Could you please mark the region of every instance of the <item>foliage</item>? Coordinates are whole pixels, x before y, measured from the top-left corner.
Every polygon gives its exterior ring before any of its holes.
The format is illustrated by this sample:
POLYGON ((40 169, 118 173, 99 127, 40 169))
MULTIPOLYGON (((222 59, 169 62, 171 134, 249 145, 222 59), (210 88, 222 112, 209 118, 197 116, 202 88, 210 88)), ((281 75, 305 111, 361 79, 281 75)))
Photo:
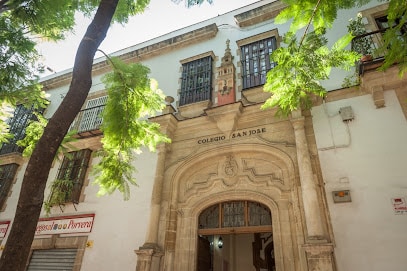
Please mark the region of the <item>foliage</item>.
MULTIPOLYGON (((264 104, 263 108, 278 105, 280 108, 278 112, 286 115, 303 105, 309 107, 310 99, 310 94, 322 95, 326 92, 317 80, 327 79, 331 67, 338 67, 349 69, 352 59, 355 60, 357 53, 347 52, 343 49, 333 50, 338 57, 331 59, 326 59, 319 53, 327 50, 321 48, 314 52, 310 51, 311 56, 305 56, 300 42, 300 46, 295 46, 292 39, 293 34, 288 33, 285 38, 288 48, 280 48, 271 57, 279 62, 277 68, 273 68, 268 74, 265 90, 273 93, 272 97, 264 104), (313 69, 318 66, 320 70, 313 69)), ((338 10, 360 6, 370 2, 370 0, 336 0, 332 1, 310 0, 283 0, 288 6, 275 18, 275 23, 281 24, 292 20, 290 27, 290 32, 295 33, 306 26, 302 39, 306 39, 308 29, 312 26, 315 30, 315 34, 319 35, 318 29, 331 28, 333 22, 337 17, 338 10)), ((401 75, 407 68, 406 58, 407 54, 407 35, 396 35, 402 33, 401 29, 406 22, 407 12, 407 7, 404 0, 389 0, 388 18, 393 25, 384 35, 385 43, 382 50, 386 50, 385 62, 381 69, 385 69, 398 62, 401 75)), ((351 84, 357 83, 358 78, 351 76, 346 83, 351 84)), ((349 41, 349 36, 343 40, 349 41)))
POLYGON ((328 79, 332 67, 342 68, 348 70, 352 67, 359 54, 349 51, 343 50, 350 41, 352 37, 348 34, 336 42, 330 50, 326 45, 328 40, 324 37, 325 30, 321 29, 308 33, 304 38, 300 45, 294 33, 289 32, 283 37, 283 41, 288 46, 279 48, 272 53, 271 59, 279 64, 276 67, 270 70, 267 75, 267 81, 264 87, 264 91, 273 93, 272 97, 267 100, 262 107, 263 109, 279 105, 278 114, 287 115, 292 111, 302 107, 309 108, 311 104, 311 95, 324 96, 326 92, 318 81, 328 79))
MULTIPOLYGON (((352 45, 351 49, 356 52, 362 55, 372 55, 373 51, 373 42, 371 38, 367 36, 366 36, 355 39, 354 37, 353 42, 352 40, 352 45)), ((351 18, 347 27, 349 33, 355 37, 359 36, 367 33, 365 26, 362 20, 363 18, 361 13, 358 13, 357 17, 355 19, 351 18)))
MULTIPOLYGON (((100 0, 38 0, 34 1, 16 0, 5 0, 0 2, 0 83, 0 104, 7 103, 14 107, 20 103, 29 106, 41 107, 43 103, 44 93, 38 83, 39 76, 46 68, 40 63, 41 57, 35 48, 36 42, 42 39, 57 41, 65 38, 65 34, 72 31, 75 24, 75 13, 78 11, 88 16, 92 15, 99 5, 100 0)), ((149 0, 120 0, 112 22, 126 23, 129 17, 142 12, 149 3, 149 0)), ((10 134, 4 133, 8 127, 3 116, 0 116, 0 128, 1 126, 0 144, 10 138, 10 134)))
POLYGON ((401 77, 407 70, 407 6, 405 0, 389 0, 388 15, 388 20, 390 27, 383 35, 383 44, 379 51, 380 52, 385 52, 385 60, 383 64, 380 68, 381 71, 385 70, 394 64, 398 64, 401 77))
MULTIPOLYGON (((36 119, 30 121, 28 126, 27 126, 25 131, 26 135, 22 140, 17 141, 17 145, 23 147, 24 149, 23 153, 22 153, 24 157, 30 157, 38 141, 41 137, 44 131, 44 129, 48 122, 48 120, 41 115, 43 114, 35 113, 36 119)), ((69 143, 76 141, 76 137, 75 139, 74 136, 77 132, 73 130, 68 132, 64 138, 59 148, 58 152, 66 154, 69 150, 76 149, 69 143)))
POLYGON ((139 63, 126 64, 116 58, 111 59, 113 68, 113 72, 105 76, 103 80, 106 86, 108 93, 108 100, 103 113, 103 123, 101 128, 104 134, 102 141, 103 145, 103 149, 98 153, 101 157, 101 162, 96 165, 94 169, 97 176, 95 182, 100 186, 99 195, 109 194, 113 193, 116 189, 123 193, 125 200, 129 197, 129 184, 136 184, 136 180, 131 176, 135 169, 132 163, 134 157, 133 152, 141 153, 143 146, 148 147, 149 151, 154 151, 157 144, 161 142, 169 142, 170 140, 163 134, 159 130, 159 124, 151 122, 146 118, 154 115, 165 106, 164 101, 164 96, 158 88, 158 84, 148 77, 149 69, 139 63))
POLYGON ((22 103, 29 106, 33 104, 38 107, 41 107, 43 95, 40 85, 38 83, 38 76, 45 68, 39 63, 40 57, 35 48, 37 38, 46 38, 52 40, 62 39, 64 31, 71 30, 74 25, 74 16, 75 10, 69 7, 71 2, 76 1, 58 0, 25 1, 21 0, 6 0, 0 2, 0 80, 2 83, 0 87, 0 102, 8 102, 12 107, 18 103, 22 103))
POLYGON ((276 24, 282 24, 287 22, 292 19, 292 22, 290 26, 290 32, 295 32, 311 23, 315 29, 332 28, 332 22, 336 19, 338 10, 351 8, 355 6, 360 6, 371 1, 369 0, 336 0, 332 1, 310 0, 282 0, 289 6, 279 13, 275 20, 276 24))
POLYGON ((11 118, 13 116, 12 113, 12 107, 10 107, 6 102, 2 102, 4 103, 0 104, 0 144, 6 142, 13 137, 13 135, 9 133, 9 126, 7 122, 7 119, 11 118))
POLYGON ((73 181, 68 179, 56 179, 51 185, 51 192, 48 199, 44 202, 44 209, 47 215, 51 213, 51 208, 54 206, 60 205, 64 205, 65 203, 70 201, 72 195, 73 187, 73 181))

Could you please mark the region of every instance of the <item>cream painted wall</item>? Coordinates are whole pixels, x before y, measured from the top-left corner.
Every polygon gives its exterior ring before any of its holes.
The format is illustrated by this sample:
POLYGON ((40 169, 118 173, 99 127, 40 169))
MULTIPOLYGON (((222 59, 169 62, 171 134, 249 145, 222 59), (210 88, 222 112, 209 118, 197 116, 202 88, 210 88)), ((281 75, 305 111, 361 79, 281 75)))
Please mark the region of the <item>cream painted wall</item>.
POLYGON ((320 150, 319 153, 336 245, 335 251, 338 271, 377 271, 381 270, 402 271, 406 270, 407 262, 406 252, 407 236, 406 232, 407 214, 397 216, 392 208, 391 199, 397 197, 403 197, 407 199, 406 171, 407 151, 407 127, 405 119, 394 91, 385 91, 386 108, 375 109, 371 95, 367 95, 335 102, 328 103, 324 106, 315 107, 312 111, 314 126, 318 148, 323 148, 339 146, 328 150, 320 150), (356 118, 349 123, 349 135, 346 131, 346 126, 337 114, 340 108, 346 106, 352 106, 356 118), (346 203, 333 203, 332 190, 350 189, 352 202, 346 203))
MULTIPOLYGON (((94 178, 91 176, 89 184, 85 189, 85 201, 76 205, 76 210, 69 204, 62 212, 58 207, 54 207, 51 212, 51 216, 73 216, 81 214, 95 213, 95 217, 92 232, 89 234, 79 234, 88 236, 88 241, 93 241, 93 247, 86 249, 82 263, 81 270, 99 270, 103 271, 118 270, 134 270, 136 263, 136 255, 134 251, 143 245, 149 217, 151 194, 154 178, 157 154, 149 152, 145 150, 141 159, 137 159, 134 166, 140 171, 134 175, 138 183, 138 187, 132 186, 130 200, 124 201, 122 196, 118 191, 111 195, 99 197, 97 195, 98 187, 92 184, 94 178)), ((1 213, 0 221, 13 220, 14 213, 18 199, 18 192, 21 186, 22 178, 24 171, 24 166, 19 172, 17 181, 13 187, 13 192, 7 202, 7 207, 5 212, 1 213)), ((52 181, 55 179, 58 172, 59 162, 56 162, 50 172, 45 198, 49 193, 49 187, 52 181)), ((92 159, 92 164, 96 164, 99 159, 92 159)), ((67 234, 63 236, 79 236, 76 234, 67 234)), ((0 244, 5 245, 6 239, 0 244)), ((43 238, 49 238, 49 236, 40 236, 43 238)), ((45 217, 44 212, 40 217, 45 217)))
POLYGON ((135 176, 138 183, 138 187, 132 186, 130 200, 124 201, 122 196, 118 191, 109 196, 97 197, 96 194, 99 187, 92 185, 87 187, 85 193, 86 194, 85 203, 78 204, 83 210, 95 210, 95 219, 92 233, 88 236, 88 240, 94 240, 94 247, 86 249, 81 270, 134 270, 136 263, 136 254, 133 252, 143 245, 145 238, 149 217, 151 194, 154 178, 156 162, 156 154, 145 151, 141 159, 137 159, 135 166, 138 172, 135 176))

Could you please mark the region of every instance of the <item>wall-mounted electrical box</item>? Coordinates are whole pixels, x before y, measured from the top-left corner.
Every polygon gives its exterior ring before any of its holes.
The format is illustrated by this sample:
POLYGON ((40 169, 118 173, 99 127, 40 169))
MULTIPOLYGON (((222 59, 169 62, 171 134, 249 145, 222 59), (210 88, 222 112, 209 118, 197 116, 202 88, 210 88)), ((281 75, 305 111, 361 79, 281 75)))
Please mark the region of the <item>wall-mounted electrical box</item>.
POLYGON ((334 191, 332 192, 333 198, 334 203, 338 203, 351 202, 351 198, 350 191, 348 190, 343 190, 339 191, 334 191))
POLYGON ((341 117, 343 121, 350 121, 354 119, 354 115, 353 110, 351 106, 346 106, 348 107, 344 107, 340 108, 339 112, 341 117))

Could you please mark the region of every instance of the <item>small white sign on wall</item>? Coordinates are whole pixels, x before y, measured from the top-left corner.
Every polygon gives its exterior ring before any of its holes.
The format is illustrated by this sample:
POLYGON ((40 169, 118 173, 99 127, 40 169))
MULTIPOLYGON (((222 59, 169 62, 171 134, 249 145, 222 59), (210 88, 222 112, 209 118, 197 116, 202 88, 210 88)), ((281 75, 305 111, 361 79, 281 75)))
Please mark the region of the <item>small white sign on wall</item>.
POLYGON ((391 200, 393 208, 395 212, 395 214, 407 214, 407 206, 406 201, 404 197, 399 197, 395 198, 392 198, 391 200))

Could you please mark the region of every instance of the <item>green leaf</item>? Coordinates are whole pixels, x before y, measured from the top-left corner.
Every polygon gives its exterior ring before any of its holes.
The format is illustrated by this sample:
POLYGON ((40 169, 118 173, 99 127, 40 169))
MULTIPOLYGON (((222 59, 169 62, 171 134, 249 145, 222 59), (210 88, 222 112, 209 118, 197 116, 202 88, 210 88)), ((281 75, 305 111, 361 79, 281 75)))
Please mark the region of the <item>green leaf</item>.
POLYGON ((338 40, 336 41, 332 47, 332 50, 337 51, 345 49, 350 43, 354 37, 351 33, 347 33, 347 34, 343 36, 338 40))
POLYGON ((109 97, 103 113, 103 123, 101 128, 104 134, 102 141, 103 149, 97 154, 102 159, 94 168, 94 173, 96 176, 95 182, 100 187, 98 195, 110 194, 117 190, 123 193, 125 199, 129 199, 129 184, 137 184, 132 174, 135 170, 133 164, 134 156, 134 152, 141 153, 144 146, 151 151, 155 150, 157 144, 171 141, 161 132, 158 124, 149 121, 148 118, 154 115, 165 106, 163 93, 158 88, 158 83, 148 77, 149 69, 145 66, 139 63, 133 63, 127 64, 116 58, 110 59, 113 68, 113 72, 108 74, 103 77, 103 82, 105 83, 109 97))

